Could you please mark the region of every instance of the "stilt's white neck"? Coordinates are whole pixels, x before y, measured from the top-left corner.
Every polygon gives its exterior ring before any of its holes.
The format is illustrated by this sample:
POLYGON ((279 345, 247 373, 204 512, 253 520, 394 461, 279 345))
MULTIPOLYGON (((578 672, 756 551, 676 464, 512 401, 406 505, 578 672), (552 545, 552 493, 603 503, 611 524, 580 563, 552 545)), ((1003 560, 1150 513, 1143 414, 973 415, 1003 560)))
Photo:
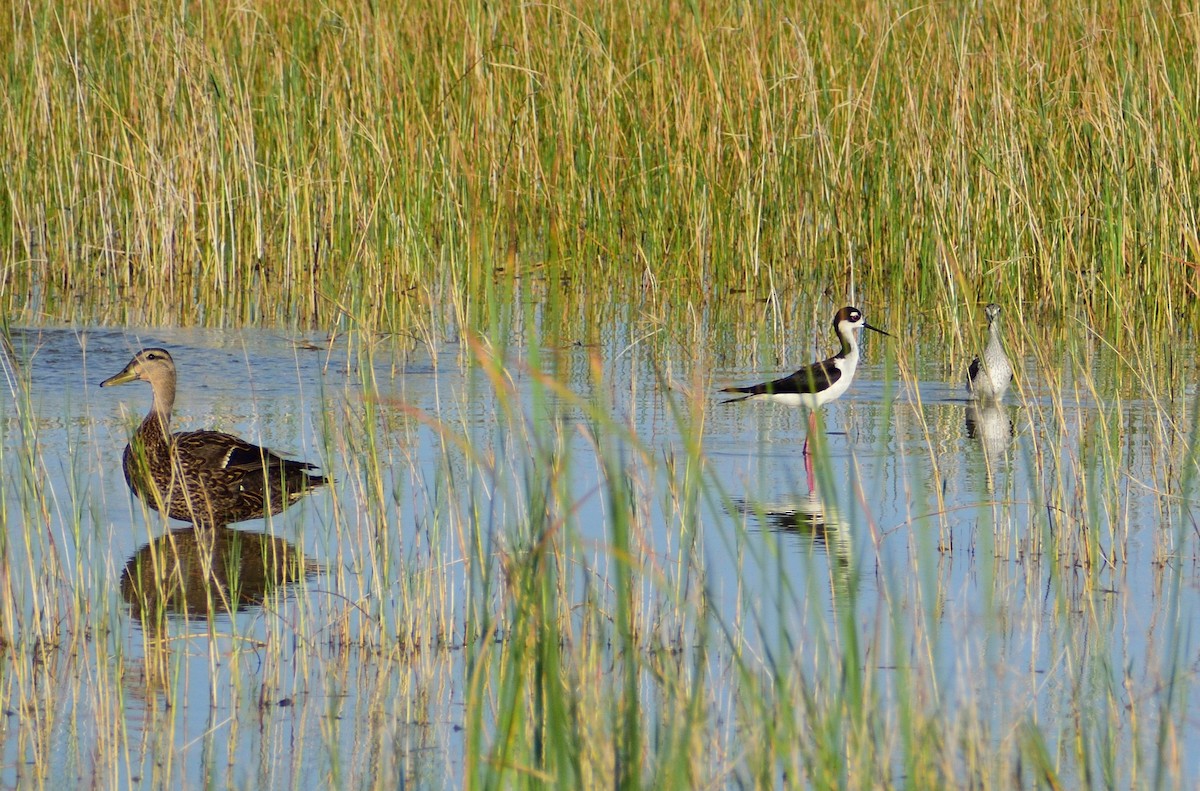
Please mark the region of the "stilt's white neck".
POLYGON ((856 361, 858 357, 858 347, 856 331, 853 327, 842 325, 838 327, 837 332, 841 341, 841 356, 847 360, 856 361))

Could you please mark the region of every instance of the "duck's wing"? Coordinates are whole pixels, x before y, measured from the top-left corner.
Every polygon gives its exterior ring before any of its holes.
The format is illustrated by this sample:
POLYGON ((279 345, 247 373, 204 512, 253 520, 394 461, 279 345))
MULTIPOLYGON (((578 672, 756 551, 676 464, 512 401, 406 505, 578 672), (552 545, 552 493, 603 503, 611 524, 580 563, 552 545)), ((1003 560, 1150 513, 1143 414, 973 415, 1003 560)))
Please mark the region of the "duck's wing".
POLYGON ((302 461, 287 459, 266 448, 255 445, 231 434, 207 430, 175 433, 173 437, 176 453, 184 470, 209 473, 222 472, 235 475, 252 473, 261 475, 264 471, 275 474, 286 474, 316 469, 317 465, 302 461))

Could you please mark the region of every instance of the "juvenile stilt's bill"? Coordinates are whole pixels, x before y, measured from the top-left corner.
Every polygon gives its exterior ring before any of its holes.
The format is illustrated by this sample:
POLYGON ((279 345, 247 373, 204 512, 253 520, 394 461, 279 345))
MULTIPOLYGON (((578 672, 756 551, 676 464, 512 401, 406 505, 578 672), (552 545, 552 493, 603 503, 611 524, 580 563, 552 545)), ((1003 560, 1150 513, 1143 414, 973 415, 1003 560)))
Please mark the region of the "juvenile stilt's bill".
POLYGON ((969 366, 967 378, 967 390, 971 397, 976 399, 997 401, 1001 400, 1013 377, 1013 369, 1004 351, 1000 336, 999 317, 1001 310, 999 305, 993 303, 986 305, 985 314, 988 320, 988 340, 982 356, 976 356, 969 366))
POLYGON ((213 431, 168 433, 176 391, 176 369, 171 355, 163 348, 141 350, 121 372, 101 383, 101 388, 139 380, 149 382, 154 396, 151 409, 124 450, 123 467, 128 486, 147 505, 174 518, 202 526, 218 526, 279 513, 307 492, 331 480, 313 472, 317 465, 288 459, 229 434, 213 431))
MULTIPOLYGON (((889 333, 867 323, 861 312, 855 307, 848 306, 838 310, 833 319, 833 328, 841 342, 841 350, 832 357, 812 364, 786 377, 750 386, 725 388, 723 392, 740 393, 741 397, 730 399, 725 403, 747 400, 770 401, 789 406, 805 408, 809 414, 809 433, 815 432, 815 409, 838 398, 848 389, 854 377, 859 359, 857 332, 858 328, 865 328, 889 337, 889 333)), ((812 476, 811 458, 808 452, 808 437, 806 436, 803 452, 811 488, 812 476)))

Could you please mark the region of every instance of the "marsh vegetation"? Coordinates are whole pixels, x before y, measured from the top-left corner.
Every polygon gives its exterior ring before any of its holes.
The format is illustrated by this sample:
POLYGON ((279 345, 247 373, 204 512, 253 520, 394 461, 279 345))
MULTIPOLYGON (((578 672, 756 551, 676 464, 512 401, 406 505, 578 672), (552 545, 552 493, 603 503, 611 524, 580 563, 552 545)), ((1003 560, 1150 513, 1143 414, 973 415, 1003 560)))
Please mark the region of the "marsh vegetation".
POLYGON ((0 118, 0 304, 4 393, 0 405, 0 694, 6 716, 0 776, 6 785, 450 787, 1188 787, 1200 778, 1195 710, 1200 590, 1196 521, 1196 107, 1200 21, 1185 9, 880 3, 616 5, 261 3, 252 8, 212 1, 150 9, 106 3, 18 3, 0 19, 6 99, 0 118), (145 407, 144 396, 95 387, 142 347, 169 347, 182 366, 178 426, 220 429, 327 466, 336 483, 279 515, 197 535, 130 498, 119 454, 145 407), (829 316, 854 303, 897 339, 868 338, 855 386, 820 416, 813 492, 803 473, 804 415, 782 408, 721 405, 719 388, 784 373, 829 352, 829 316), (1017 375, 1002 405, 967 404, 962 377, 985 340, 983 302, 1004 306, 1004 343, 1017 375))

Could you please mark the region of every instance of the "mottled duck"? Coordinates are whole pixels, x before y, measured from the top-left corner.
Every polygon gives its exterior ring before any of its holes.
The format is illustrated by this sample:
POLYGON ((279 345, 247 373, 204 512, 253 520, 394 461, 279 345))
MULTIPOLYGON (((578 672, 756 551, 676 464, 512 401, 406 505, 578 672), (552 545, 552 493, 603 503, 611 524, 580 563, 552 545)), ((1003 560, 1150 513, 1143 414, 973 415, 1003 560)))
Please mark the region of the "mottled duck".
POLYGON ((176 393, 176 369, 171 355, 162 348, 140 350, 121 372, 101 383, 101 388, 140 380, 149 382, 154 396, 151 408, 123 452, 124 476, 131 490, 147 505, 174 518, 202 526, 219 526, 279 513, 302 496, 330 479, 312 472, 317 466, 306 462, 286 459, 268 450, 226 433, 206 430, 169 434, 169 426, 176 393))

